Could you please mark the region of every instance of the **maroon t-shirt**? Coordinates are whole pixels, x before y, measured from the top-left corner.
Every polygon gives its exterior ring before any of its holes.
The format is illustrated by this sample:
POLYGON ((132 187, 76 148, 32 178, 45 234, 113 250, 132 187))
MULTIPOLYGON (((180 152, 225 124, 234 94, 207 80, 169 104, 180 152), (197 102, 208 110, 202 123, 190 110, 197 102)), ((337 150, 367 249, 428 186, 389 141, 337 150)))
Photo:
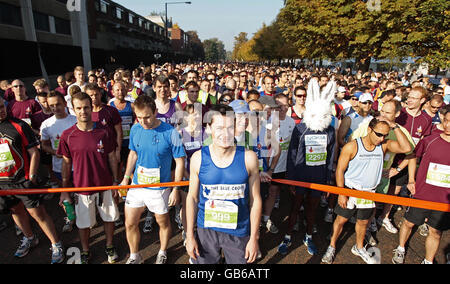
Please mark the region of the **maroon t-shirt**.
POLYGON ((31 119, 32 114, 36 113, 42 110, 42 109, 38 102, 34 99, 29 98, 24 101, 16 101, 15 99, 11 101, 10 102, 7 107, 8 115, 11 117, 13 117, 21 119, 31 119))
POLYGON ((450 190, 449 183, 450 185, 449 175, 450 159, 448 154, 450 151, 450 142, 445 141, 440 135, 432 135, 421 140, 415 149, 416 157, 421 159, 419 168, 416 177, 416 193, 413 197, 422 200, 424 200, 445 203, 449 203, 450 190))
MULTIPOLYGON (((75 187, 81 187, 104 186, 112 185, 113 179, 109 164, 108 154, 115 150, 115 146, 107 130, 96 127, 90 131, 80 131, 76 124, 62 132, 57 153, 71 159, 73 167, 73 182, 75 187)), ((96 192, 79 192, 80 194, 89 195, 96 192)))
POLYGON ((42 110, 38 112, 31 115, 31 127, 36 130, 40 131, 40 129, 42 122, 51 117, 52 115, 53 117, 53 113, 48 114, 44 113, 42 110))
MULTIPOLYGON (((417 145, 422 138, 430 135, 432 128, 432 121, 431 117, 423 112, 420 112, 420 115, 416 117, 411 116, 406 110, 405 108, 402 108, 401 112, 398 118, 396 118, 395 122, 402 126, 409 132, 415 143, 417 145)), ((397 154, 394 160, 394 165, 397 165, 401 163, 406 156, 403 154, 397 154)))
POLYGON ((118 124, 121 124, 122 120, 122 119, 117 109, 111 106, 105 105, 103 105, 102 109, 98 112, 92 112, 92 121, 96 123, 96 127, 103 129, 106 129, 109 133, 109 135, 114 142, 114 143, 117 147, 117 134, 115 129, 114 126, 118 124))
POLYGON ((67 86, 63 88, 61 87, 54 88, 56 89, 54 90, 64 95, 65 97, 67 94, 67 92, 68 86, 67 86))

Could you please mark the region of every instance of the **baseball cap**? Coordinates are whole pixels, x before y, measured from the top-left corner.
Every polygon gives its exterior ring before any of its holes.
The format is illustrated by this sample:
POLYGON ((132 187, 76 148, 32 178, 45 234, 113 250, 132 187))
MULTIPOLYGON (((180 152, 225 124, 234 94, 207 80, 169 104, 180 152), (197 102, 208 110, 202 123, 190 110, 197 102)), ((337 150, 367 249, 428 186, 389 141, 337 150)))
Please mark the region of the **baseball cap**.
POLYGON ((234 100, 228 105, 231 107, 232 107, 234 112, 237 113, 246 113, 250 111, 249 107, 247 102, 243 100, 234 100))
POLYGON ((261 97, 260 97, 258 101, 265 106, 272 107, 270 108, 274 108, 278 107, 278 106, 275 101, 273 97, 265 95, 261 97))
POLYGON ((359 97, 364 93, 360 91, 358 91, 354 93, 354 96, 359 99, 359 97))
POLYGON ((363 93, 363 94, 359 96, 359 102, 364 102, 369 101, 374 102, 372 95, 369 93, 363 93))
POLYGON ((378 79, 376 77, 372 77, 371 76, 370 81, 374 82, 378 82, 378 79))
POLYGON ((346 92, 346 88, 342 86, 340 86, 337 91, 343 93, 345 93, 346 92))

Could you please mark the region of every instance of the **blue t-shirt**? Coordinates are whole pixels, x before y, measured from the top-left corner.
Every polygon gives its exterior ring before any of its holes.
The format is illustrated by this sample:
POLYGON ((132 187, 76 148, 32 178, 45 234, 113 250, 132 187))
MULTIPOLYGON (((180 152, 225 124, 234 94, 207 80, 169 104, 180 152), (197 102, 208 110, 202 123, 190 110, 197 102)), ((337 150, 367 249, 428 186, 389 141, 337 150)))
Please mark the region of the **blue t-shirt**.
MULTIPOLYGON (((132 184, 143 184, 171 182, 171 172, 172 158, 180 158, 186 156, 180 135, 172 126, 162 121, 159 126, 154 129, 145 129, 138 123, 132 126, 130 133, 129 149, 136 152, 138 157, 135 168, 132 184)), ((146 188, 159 190, 164 188, 150 188, 146 188)))

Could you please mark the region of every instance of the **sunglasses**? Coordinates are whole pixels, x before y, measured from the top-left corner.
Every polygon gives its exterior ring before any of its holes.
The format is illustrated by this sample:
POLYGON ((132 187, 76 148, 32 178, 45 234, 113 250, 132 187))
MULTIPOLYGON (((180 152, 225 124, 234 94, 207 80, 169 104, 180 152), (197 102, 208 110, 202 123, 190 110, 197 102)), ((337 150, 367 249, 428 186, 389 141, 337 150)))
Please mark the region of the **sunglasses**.
POLYGON ((303 94, 298 95, 297 93, 295 96, 296 97, 301 98, 301 97, 305 98, 307 95, 303 94))
POLYGON ((223 99, 220 101, 226 103, 231 102, 231 99, 223 99))
POLYGON ((14 85, 13 88, 19 88, 24 87, 24 85, 14 85))
POLYGON ((372 104, 372 102, 371 101, 367 101, 366 102, 362 102, 360 103, 365 105, 368 104, 372 104))
POLYGON ((372 130, 375 135, 380 138, 384 138, 385 139, 388 135, 387 133, 386 135, 384 134, 376 132, 372 127, 372 130))
POLYGON ((351 97, 350 100, 354 100, 355 101, 359 99, 355 97, 351 97))

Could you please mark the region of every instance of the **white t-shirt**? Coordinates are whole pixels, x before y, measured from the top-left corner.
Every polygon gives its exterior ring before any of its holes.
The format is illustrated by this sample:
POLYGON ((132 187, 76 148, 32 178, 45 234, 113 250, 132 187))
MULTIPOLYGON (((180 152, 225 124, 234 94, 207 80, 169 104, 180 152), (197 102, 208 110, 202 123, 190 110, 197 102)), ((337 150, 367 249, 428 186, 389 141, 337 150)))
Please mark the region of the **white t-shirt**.
POLYGON ((280 173, 286 171, 287 163, 287 159, 288 151, 292 133, 295 127, 295 121, 291 117, 287 116, 284 120, 280 120, 280 128, 277 130, 276 134, 279 142, 281 153, 280 157, 273 173, 280 173))
MULTIPOLYGON (((63 131, 71 127, 77 123, 77 119, 74 115, 69 115, 65 118, 61 119, 57 119, 53 116, 45 120, 41 125, 40 132, 41 140, 50 140, 51 145, 54 150, 58 150, 60 136, 61 136, 63 131)), ((53 171, 60 173, 62 172, 62 158, 57 158, 56 156, 52 156, 53 171)))

